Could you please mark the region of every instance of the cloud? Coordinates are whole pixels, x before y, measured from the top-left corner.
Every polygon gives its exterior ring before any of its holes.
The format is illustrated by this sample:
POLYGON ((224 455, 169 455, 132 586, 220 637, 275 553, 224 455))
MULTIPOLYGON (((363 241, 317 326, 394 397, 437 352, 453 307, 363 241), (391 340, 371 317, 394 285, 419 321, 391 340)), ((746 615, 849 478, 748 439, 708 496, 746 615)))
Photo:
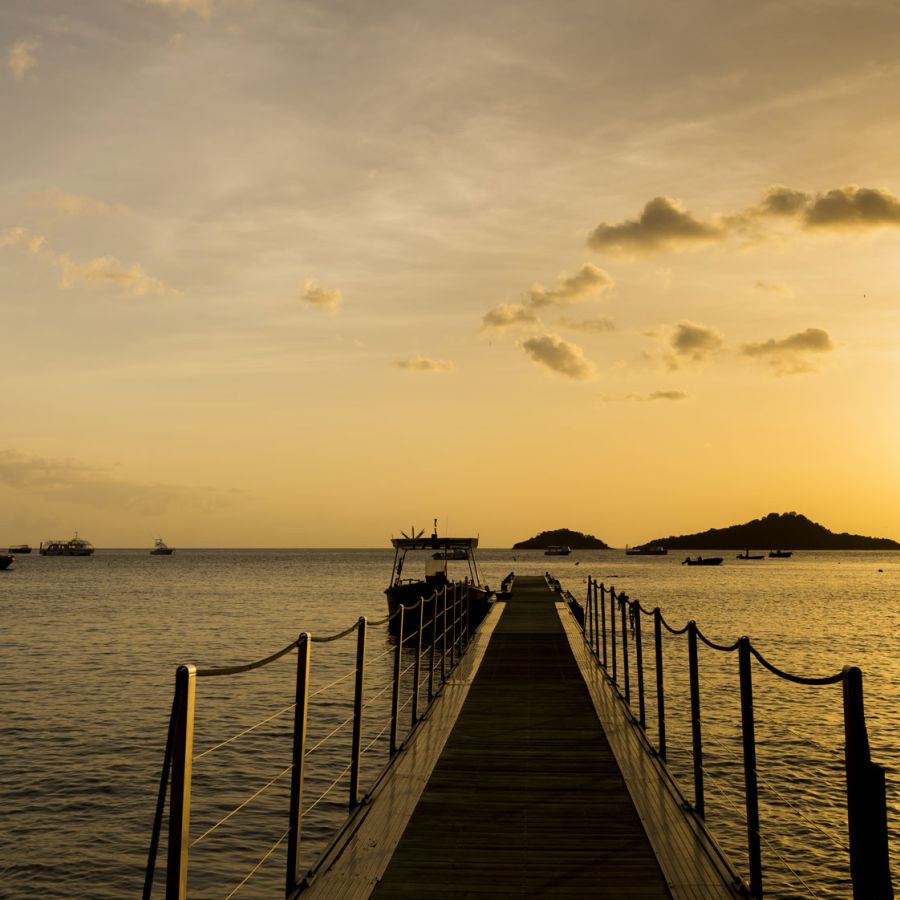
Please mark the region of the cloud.
POLYGON ((35 40, 22 40, 13 45, 8 54, 8 65, 16 81, 20 82, 24 80, 28 72, 37 66, 37 59, 32 55, 32 51, 38 49, 40 41, 35 40))
POLYGON ((534 325, 539 323, 538 317, 530 307, 520 304, 501 304, 488 311, 483 317, 481 328, 482 332, 493 330, 503 330, 521 325, 534 325))
POLYGON ((667 391, 655 391, 641 399, 649 401, 655 401, 659 400, 670 401, 679 401, 687 398, 689 396, 686 392, 675 390, 671 390, 667 391))
POLYGON ((125 207, 89 197, 69 193, 55 189, 31 194, 29 199, 30 205, 35 208, 46 209, 72 217, 90 215, 115 215, 124 211, 125 207))
POLYGON ((611 318, 605 317, 577 320, 573 320, 566 317, 561 317, 557 324, 570 330, 589 333, 606 333, 617 330, 615 323, 611 318))
POLYGON ((443 360, 437 360, 424 357, 417 353, 416 356, 409 359, 395 361, 395 365, 402 370, 418 372, 446 372, 454 370, 454 366, 451 361, 443 360))
POLYGON ((577 302, 590 294, 602 292, 614 286, 614 280, 603 270, 588 262, 574 275, 561 274, 558 288, 547 290, 543 285, 536 283, 531 287, 528 294, 530 305, 537 308, 555 305, 562 305, 577 302))
POLYGON ((851 185, 818 195, 810 202, 804 213, 804 223, 807 228, 866 229, 893 226, 900 226, 900 199, 884 190, 865 188, 851 185))
POLYGON ((557 373, 576 380, 587 380, 595 374, 595 366, 585 358, 582 348, 552 334, 548 334, 526 340, 522 343, 522 347, 531 359, 557 373))
POLYGON ((680 321, 673 327, 665 327, 654 331, 646 332, 648 336, 659 338, 666 346, 661 358, 668 368, 675 371, 693 367, 701 367, 707 365, 724 346, 723 336, 716 329, 688 321, 680 321))
POLYGON ((170 9, 179 14, 184 13, 191 13, 208 21, 212 16, 213 10, 213 0, 144 0, 148 4, 162 7, 170 9))
POLYGON ((830 353, 836 349, 836 345, 827 331, 819 328, 808 328, 803 331, 779 340, 773 339, 764 342, 743 344, 740 352, 748 357, 757 359, 769 365, 778 376, 813 372, 817 370, 810 359, 810 355, 830 353))
POLYGON ((659 195, 647 203, 639 216, 614 225, 600 224, 588 235, 587 246, 591 249, 626 254, 640 254, 656 252, 663 250, 695 247, 723 239, 728 234, 724 226, 716 222, 705 222, 691 215, 677 199, 659 195))
POLYGON ((323 310, 330 315, 335 314, 342 301, 341 291, 337 289, 329 289, 318 286, 313 279, 305 279, 301 299, 306 302, 323 310))
POLYGON ((62 270, 60 286, 65 289, 70 289, 80 282, 111 284, 122 288, 134 296, 144 296, 148 294, 163 295, 177 293, 161 280, 147 274, 139 263, 126 268, 115 257, 109 256, 99 257, 82 264, 77 263, 65 254, 56 258, 56 263, 62 270))
POLYGON ((755 282, 754 287, 762 291, 780 294, 787 297, 793 296, 793 292, 789 286, 779 282, 769 282, 759 279, 755 282))
POLYGON ((44 236, 36 233, 29 232, 28 229, 21 227, 16 227, 0 232, 0 247, 22 245, 32 253, 36 253, 45 246, 46 241, 44 236))

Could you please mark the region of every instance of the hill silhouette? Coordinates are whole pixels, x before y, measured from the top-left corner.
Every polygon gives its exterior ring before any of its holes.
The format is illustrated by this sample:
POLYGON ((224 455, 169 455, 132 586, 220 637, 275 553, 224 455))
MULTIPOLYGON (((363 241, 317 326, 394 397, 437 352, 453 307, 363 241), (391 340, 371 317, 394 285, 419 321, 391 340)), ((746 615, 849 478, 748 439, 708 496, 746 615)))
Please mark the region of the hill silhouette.
POLYGON ((549 531, 545 531, 532 538, 514 544, 512 549, 545 549, 550 546, 567 546, 574 550, 579 549, 608 549, 608 545, 601 540, 591 535, 563 528, 549 531))
POLYGON ((654 539, 646 544, 664 546, 670 549, 774 549, 799 550, 900 550, 900 543, 887 538, 876 538, 846 533, 835 533, 795 512, 781 513, 770 513, 764 517, 743 524, 691 534, 654 539))

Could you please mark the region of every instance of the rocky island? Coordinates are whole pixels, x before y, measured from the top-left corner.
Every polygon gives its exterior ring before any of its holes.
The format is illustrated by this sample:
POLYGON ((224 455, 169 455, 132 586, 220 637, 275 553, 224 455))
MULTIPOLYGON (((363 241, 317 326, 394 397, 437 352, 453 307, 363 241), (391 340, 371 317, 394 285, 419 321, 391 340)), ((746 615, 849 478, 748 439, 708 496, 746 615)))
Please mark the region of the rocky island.
POLYGON ((512 549, 546 549, 551 546, 567 546, 573 550, 594 549, 608 549, 608 545, 601 540, 591 535, 563 528, 549 531, 545 531, 529 539, 514 544, 512 549))
POLYGON ((721 549, 850 550, 900 550, 900 543, 887 538, 877 538, 845 533, 835 533, 794 511, 780 514, 773 513, 746 523, 692 534, 659 538, 649 541, 647 545, 660 545, 670 549, 691 549, 702 550, 721 549))

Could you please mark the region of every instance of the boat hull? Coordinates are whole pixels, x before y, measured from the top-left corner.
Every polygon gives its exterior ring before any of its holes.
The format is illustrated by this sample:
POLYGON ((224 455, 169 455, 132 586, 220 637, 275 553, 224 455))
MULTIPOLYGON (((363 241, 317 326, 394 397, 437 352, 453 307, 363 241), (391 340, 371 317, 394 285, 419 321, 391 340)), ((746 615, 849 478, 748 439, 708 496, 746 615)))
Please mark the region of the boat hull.
MULTIPOLYGON (((424 608, 423 632, 429 633, 433 617, 432 607, 436 606, 438 617, 443 613, 443 585, 425 581, 405 583, 388 587, 385 591, 390 617, 390 629, 395 632, 399 630, 399 616, 395 616, 402 605, 405 609, 403 615, 403 632, 407 633, 418 629, 420 618, 424 608), (421 597, 428 601, 422 605, 417 605, 421 597)), ((448 617, 452 615, 449 609, 456 595, 457 603, 465 597, 470 618, 470 627, 474 627, 485 616, 490 604, 491 590, 465 582, 446 583, 447 591, 448 617)))
POLYGON ((0 554, 0 570, 5 570, 11 566, 14 561, 14 557, 10 555, 4 554, 0 554))
POLYGON ((703 558, 699 557, 695 559, 686 558, 681 564, 691 566, 714 566, 721 565, 723 561, 723 557, 711 557, 703 558))
POLYGON ((26 555, 32 553, 32 548, 28 545, 16 545, 8 548, 8 553, 14 555, 26 555))
POLYGON ((171 555, 174 553, 174 549, 170 548, 157 548, 149 551, 150 555, 171 555))

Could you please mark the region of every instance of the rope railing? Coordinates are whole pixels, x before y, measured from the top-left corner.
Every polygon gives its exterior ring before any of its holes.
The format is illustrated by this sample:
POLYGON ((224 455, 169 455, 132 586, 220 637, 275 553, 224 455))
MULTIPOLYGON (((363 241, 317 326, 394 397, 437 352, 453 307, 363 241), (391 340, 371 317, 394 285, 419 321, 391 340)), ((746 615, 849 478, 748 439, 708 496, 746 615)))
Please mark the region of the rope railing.
MULTIPOLYGON (((698 646, 702 644, 718 653, 737 653, 744 799, 749 882, 746 889, 753 898, 763 897, 762 843, 766 836, 760 826, 759 785, 772 786, 758 774, 751 663, 754 658, 765 671, 789 683, 818 687, 841 683, 843 696, 844 762, 847 798, 849 865, 855 900, 872 900, 893 897, 888 858, 884 770, 871 761, 864 711, 861 670, 846 665, 839 673, 821 677, 800 676, 783 670, 768 660, 744 635, 729 645, 709 639, 692 620, 679 629, 665 620, 658 606, 650 611, 639 602, 588 577, 586 603, 575 614, 592 656, 639 728, 646 734, 644 660, 641 616, 653 619, 653 651, 655 673, 656 745, 647 744, 664 764, 667 757, 666 711, 663 631, 675 636, 686 635, 688 646, 689 716, 691 728, 690 754, 693 767, 693 812, 701 818, 705 818, 704 741, 712 740, 701 719, 698 646), (633 711, 631 670, 636 668, 638 712, 633 711), (629 647, 632 643, 635 660, 629 663, 629 647)), ((548 576, 548 584, 560 591, 559 583, 548 576)), ((789 807, 794 805, 785 796, 779 795, 789 807)))
POLYGON ((295 641, 267 656, 249 663, 220 667, 180 666, 176 673, 176 684, 143 892, 144 900, 151 897, 166 800, 169 808, 166 877, 166 898, 186 897, 189 850, 201 844, 290 773, 290 792, 287 829, 227 896, 238 893, 284 842, 287 846, 285 890, 290 894, 300 886, 300 848, 303 819, 345 784, 349 814, 361 805, 361 758, 387 740, 387 767, 401 749, 400 714, 409 715, 403 741, 415 730, 422 717, 422 703, 431 704, 467 649, 475 623, 468 583, 450 584, 409 604, 400 604, 387 616, 371 623, 364 616, 342 631, 322 636, 302 632, 295 641), (193 764, 288 714, 293 713, 291 737, 291 763, 199 834, 190 835, 190 813, 193 764), (195 754, 193 750, 197 679, 245 674, 269 665, 295 651, 297 655, 294 701, 195 754), (336 643, 356 633, 356 665, 313 690, 310 683, 312 645, 336 643), (304 768, 318 750, 335 741, 338 749, 323 760, 330 766, 349 743, 349 760, 321 795, 311 801, 303 802, 304 768), (353 709, 313 740, 308 735, 310 711, 318 718, 320 706, 311 703, 315 698, 334 696, 334 703, 351 703, 353 709), (370 628, 388 626, 391 645, 367 660, 366 641, 370 628), (367 672, 385 668, 384 660, 393 654, 393 671, 389 683, 369 694, 366 690, 367 672), (380 708, 389 707, 388 722, 363 743, 363 730, 376 727, 380 708), (333 690, 351 679, 354 687, 350 690, 333 690), (349 738, 338 737, 352 728, 349 738))

